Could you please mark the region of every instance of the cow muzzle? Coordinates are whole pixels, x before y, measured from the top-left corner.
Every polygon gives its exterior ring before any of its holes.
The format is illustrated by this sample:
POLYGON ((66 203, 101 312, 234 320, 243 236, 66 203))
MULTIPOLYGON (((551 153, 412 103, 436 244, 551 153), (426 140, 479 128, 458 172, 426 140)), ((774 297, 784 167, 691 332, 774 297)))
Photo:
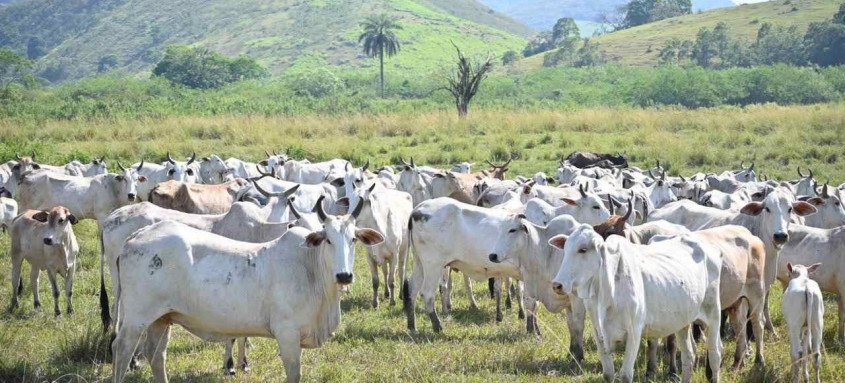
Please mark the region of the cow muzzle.
POLYGON ((342 273, 337 273, 336 276, 337 283, 341 285, 347 285, 352 283, 353 279, 353 274, 351 273, 344 272, 342 273))
POLYGON ((135 201, 137 196, 133 193, 129 193, 128 195, 128 199, 130 202, 134 202, 135 201))
POLYGON ((776 246, 780 246, 784 244, 788 241, 789 237, 787 233, 782 232, 778 232, 773 235, 773 241, 776 246))
POLYGON ((43 243, 48 246, 52 246, 54 243, 52 238, 46 237, 44 238, 43 239, 43 243))
POLYGON ((498 255, 499 254, 494 253, 490 253, 492 254, 489 254, 489 260, 494 263, 500 263, 501 261, 501 260, 498 255))
POLYGON ((561 283, 555 282, 552 284, 552 288, 555 293, 559 295, 565 295, 565 292, 561 283))

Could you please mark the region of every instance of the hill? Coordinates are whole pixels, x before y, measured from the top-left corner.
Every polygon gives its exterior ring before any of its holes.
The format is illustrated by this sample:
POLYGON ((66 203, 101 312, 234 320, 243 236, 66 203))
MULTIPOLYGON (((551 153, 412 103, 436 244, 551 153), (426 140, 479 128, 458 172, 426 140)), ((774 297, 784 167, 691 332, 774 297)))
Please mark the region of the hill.
MULTIPOLYGON (((579 0, 480 0, 493 9, 520 21, 537 30, 550 30, 558 19, 564 17, 571 17, 579 22, 579 27, 590 25, 585 22, 602 22, 606 16, 610 16, 616 14, 619 7, 626 4, 631 0, 605 0, 601 1, 579 0)), ((736 4, 730 0, 693 0, 693 11, 725 7, 730 7, 736 4)), ((585 34, 582 29, 582 35, 587 36, 592 35, 592 30, 585 34)))
POLYGON ((348 68, 373 66, 372 60, 362 55, 357 42, 360 22, 368 15, 384 12, 400 17, 404 29, 398 33, 404 47, 401 55, 387 61, 388 67, 424 71, 436 68, 453 55, 448 40, 453 40, 471 54, 490 52, 500 54, 508 49, 521 49, 531 32, 529 28, 493 11, 474 0, 274 0, 266 1, 236 0, 176 0, 165 2, 153 0, 30 0, 0 8, 0 45, 37 57, 42 75, 53 81, 80 78, 97 72, 99 59, 111 55, 116 55, 119 69, 144 76, 162 57, 165 47, 172 44, 190 44, 206 47, 230 55, 249 54, 277 74, 296 64, 299 60, 316 56, 331 65, 348 68))
MULTIPOLYGON (((669 39, 676 38, 694 40, 697 33, 702 27, 713 28, 718 22, 725 22, 734 36, 751 40, 755 39, 757 31, 762 23, 768 22, 774 25, 787 26, 795 25, 803 33, 811 22, 829 20, 837 10, 843 0, 778 0, 767 2, 741 5, 736 7, 722 8, 668 19, 614 32, 594 38, 611 62, 641 66, 656 65, 659 51, 669 39)), ((519 61, 517 65, 519 69, 529 69, 543 66, 543 53, 519 61)))

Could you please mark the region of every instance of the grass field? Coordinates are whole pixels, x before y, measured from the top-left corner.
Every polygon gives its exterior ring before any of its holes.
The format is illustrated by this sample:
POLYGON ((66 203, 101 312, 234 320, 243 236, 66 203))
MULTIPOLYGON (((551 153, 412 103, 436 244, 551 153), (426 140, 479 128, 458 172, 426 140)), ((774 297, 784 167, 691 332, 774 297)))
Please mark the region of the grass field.
MULTIPOLYGON (((513 175, 553 170, 557 159, 574 150, 625 151, 636 165, 652 164, 656 158, 670 167, 670 173, 735 168, 741 160, 754 160, 760 172, 782 178, 796 178, 795 166, 811 166, 819 179, 845 180, 842 170, 845 159, 845 104, 789 107, 767 106, 689 110, 671 109, 599 109, 517 112, 475 111, 467 120, 459 120, 451 113, 284 117, 179 117, 164 119, 89 121, 0 121, 0 159, 9 159, 17 152, 35 150, 42 161, 55 163, 102 154, 127 162, 162 157, 167 150, 184 156, 194 150, 203 155, 213 152, 256 160, 264 150, 290 148, 293 155, 308 155, 312 160, 339 156, 360 163, 370 158, 375 166, 413 156, 416 162, 444 165, 458 161, 502 160, 514 154, 513 175)), ((389 381, 439 382, 448 381, 489 382, 601 381, 600 368, 592 337, 588 336, 586 362, 579 367, 567 353, 568 337, 563 316, 540 311, 541 341, 527 335, 513 308, 506 312, 504 323, 495 324, 493 303, 486 295, 486 283, 475 284, 481 310, 470 310, 462 287, 456 288, 452 315, 444 321, 444 333, 434 334, 425 315, 418 315, 419 334, 407 333, 401 307, 385 305, 376 310, 369 307, 370 288, 364 250, 359 248, 353 291, 342 299, 343 320, 334 338, 321 349, 304 351, 303 372, 306 381, 356 382, 389 381)), ((0 382, 93 382, 109 380, 111 373, 99 327, 97 299, 98 253, 94 222, 85 222, 75 227, 82 246, 75 284, 75 315, 53 318, 47 278, 42 276, 41 297, 45 312, 34 313, 28 283, 19 310, 0 314, 0 344, 5 352, 0 360, 0 382)), ((168 371, 172 382, 279 381, 285 375, 273 340, 256 339, 250 356, 252 371, 229 378, 222 377, 222 346, 203 342, 177 328, 169 348, 168 371)), ((781 338, 766 337, 767 368, 724 372, 723 382, 780 382, 788 378, 789 352, 780 307, 781 288, 776 286, 772 295, 772 315, 781 338)), ((845 348, 835 342, 836 305, 829 296, 826 305, 823 368, 823 381, 845 381, 845 348)), ((0 236, 0 307, 7 307, 11 296, 8 234, 0 236)), ((128 377, 134 383, 153 379, 145 363, 128 377)), ((723 354, 726 366, 730 364, 735 343, 728 339, 723 354)), ((637 364, 637 381, 642 381, 643 362, 637 364)), ((693 380, 704 381, 704 371, 698 370, 693 380)))

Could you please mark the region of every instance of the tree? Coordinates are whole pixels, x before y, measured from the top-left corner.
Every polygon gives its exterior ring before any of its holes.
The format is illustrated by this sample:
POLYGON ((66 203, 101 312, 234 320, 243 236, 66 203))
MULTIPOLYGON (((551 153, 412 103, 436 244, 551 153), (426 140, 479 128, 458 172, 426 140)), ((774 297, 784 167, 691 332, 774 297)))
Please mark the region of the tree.
POLYGON ((802 36, 797 32, 797 28, 793 26, 789 28, 780 27, 774 27, 769 23, 763 23, 758 31, 757 38, 751 48, 755 64, 766 65, 772 65, 778 63, 784 63, 799 66, 807 63, 804 47, 804 42, 802 36))
POLYGON ((391 17, 385 14, 368 17, 361 25, 363 32, 359 37, 358 41, 363 44, 363 52, 370 57, 378 57, 380 65, 380 85, 382 99, 385 95, 384 86, 384 57, 385 53, 390 57, 398 53, 400 49, 400 43, 394 31, 403 29, 397 23, 397 19, 391 17))
POLYGON ((606 60, 602 51, 601 52, 597 43, 593 43, 589 38, 585 38, 583 44, 577 53, 577 57, 574 66, 579 67, 603 65, 606 60))
POLYGON ((510 65, 517 61, 518 57, 516 52, 512 50, 508 50, 503 54, 502 59, 502 64, 506 66, 510 65))
POLYGON ((834 15, 832 22, 838 24, 845 24, 845 3, 842 3, 839 8, 838 12, 834 15))
POLYGON ((578 27, 573 18, 569 17, 565 17, 558 20, 554 26, 552 32, 552 42, 554 46, 559 47, 566 42, 573 39, 580 39, 580 32, 578 27))
POLYGON ((108 71, 118 66, 118 59, 116 55, 112 54, 101 57, 98 63, 98 70, 97 68, 98 73, 103 73, 108 71))
POLYGON ((668 41, 666 46, 660 50, 658 57, 660 65, 681 65, 686 62, 690 57, 693 46, 693 42, 689 40, 682 40, 678 38, 673 38, 668 41))
POLYGON ((242 80, 266 77, 269 73, 251 58, 244 56, 233 59, 204 48, 193 48, 185 46, 169 46, 166 50, 165 55, 153 70, 153 76, 162 76, 172 82, 185 85, 189 87, 205 89, 219 87, 229 83, 242 80))
POLYGON ((819 22, 811 23, 804 37, 804 43, 808 60, 818 65, 825 66, 840 65, 845 64, 845 3, 843 3, 833 18, 831 22, 819 22))
POLYGON ((628 28, 672 17, 674 17, 692 13, 692 4, 691 0, 633 0, 621 8, 625 15, 622 24, 623 27, 628 28))
POLYGON ((493 67, 492 63, 493 57, 488 54, 487 58, 484 61, 478 60, 474 62, 466 57, 457 45, 453 44, 457 52, 458 61, 456 67, 447 78, 448 85, 446 89, 453 95, 459 116, 462 118, 467 117, 469 104, 471 100, 478 91, 482 81, 487 77, 488 73, 493 67))
POLYGON ((29 38, 27 42, 27 57, 31 60, 35 60, 46 55, 47 51, 42 40, 38 37, 34 36, 29 38))
POLYGON ((4 87, 9 84, 15 82, 24 82, 29 77, 31 77, 31 69, 33 65, 32 61, 18 55, 6 48, 0 48, 0 87, 4 87))

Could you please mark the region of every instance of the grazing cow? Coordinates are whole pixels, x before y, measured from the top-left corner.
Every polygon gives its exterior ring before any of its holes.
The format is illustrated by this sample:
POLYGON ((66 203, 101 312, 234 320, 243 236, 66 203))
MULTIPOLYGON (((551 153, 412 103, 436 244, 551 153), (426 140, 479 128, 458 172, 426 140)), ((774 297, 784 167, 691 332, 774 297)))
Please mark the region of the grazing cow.
POLYGON ((4 231, 11 226, 11 224, 14 219, 18 214, 18 203, 14 199, 5 197, 0 197, 0 228, 4 231))
POLYGON ((71 225, 77 224, 77 219, 66 207, 58 206, 47 211, 35 210, 27 210, 12 222, 10 229, 12 243, 10 255, 12 262, 12 308, 17 307, 22 287, 21 267, 24 259, 30 264, 30 280, 33 293, 35 310, 40 310, 41 306, 39 295, 39 275, 42 270, 46 271, 51 285, 54 302, 54 312, 56 316, 62 315, 59 306, 59 290, 55 274, 61 275, 65 280, 66 310, 67 315, 73 314, 72 289, 76 258, 79 252, 79 247, 71 225))
MULTIPOLYGON (((408 328, 412 331, 416 329, 414 308, 417 295, 421 295, 425 303, 425 309, 430 318, 435 332, 440 332, 442 328, 434 306, 435 295, 444 270, 447 266, 459 270, 471 279, 479 280, 495 277, 504 277, 519 278, 518 269, 511 265, 502 265, 491 262, 488 257, 493 249, 492 238, 497 238, 501 234, 502 224, 512 216, 505 211, 478 207, 460 202, 450 198, 442 197, 425 201, 414 208, 409 223, 409 228, 415 263, 411 278, 403 281, 404 302, 408 328)), ((449 283, 441 293, 443 300, 442 308, 444 312, 448 311, 449 283)), ((497 312, 497 320, 502 321, 500 308, 497 312)))
POLYGON ((227 183, 211 185, 188 183, 172 180, 161 183, 154 188, 150 193, 149 201, 159 206, 188 213, 199 214, 218 214, 225 213, 243 194, 244 189, 250 182, 240 177, 227 183))
POLYGON ((791 280, 786 268, 788 263, 805 265, 819 263, 825 265, 809 276, 817 282, 822 291, 837 294, 838 312, 837 338, 841 343, 845 343, 845 277, 845 261, 841 255, 841 249, 845 248, 845 226, 829 229, 822 229, 799 225, 792 225, 789 229, 789 240, 780 250, 777 266, 777 279, 785 286, 791 280))
POLYGON ((653 221, 634 226, 628 224, 633 208, 633 203, 629 199, 628 208, 624 216, 614 215, 609 218, 604 222, 594 225, 594 229, 602 238, 606 239, 611 235, 618 235, 624 237, 634 244, 648 244, 651 239, 656 236, 676 236, 691 233, 688 229, 680 225, 675 224, 662 220, 653 221))
POLYGON ((72 161, 65 166, 65 173, 74 176, 91 177, 102 174, 107 174, 108 172, 107 166, 105 160, 105 155, 99 159, 95 158, 89 164, 84 164, 76 160, 72 161))
MULTIPOLYGON (((548 243, 564 251, 564 257, 553 287, 560 294, 572 294, 582 299, 594 325, 605 381, 613 381, 615 373, 611 354, 615 343, 624 340, 626 345, 621 374, 622 382, 633 382, 634 363, 638 352, 641 337, 661 338, 675 333, 683 347, 682 359, 683 373, 682 381, 689 382, 691 378, 694 353, 690 329, 693 322, 703 322, 708 331, 708 358, 713 361, 721 361, 719 282, 721 263, 718 251, 696 239, 685 236, 648 245, 635 245, 616 235, 604 240, 589 225, 583 224, 569 236, 559 235, 551 238, 548 243)), ((718 382, 720 363, 710 363, 711 381, 718 382)))
POLYGON ((808 267, 798 264, 794 265, 787 263, 787 270, 789 277, 789 282, 783 296, 783 316, 787 324, 791 348, 792 373, 792 381, 796 383, 801 381, 800 376, 803 369, 804 381, 810 382, 810 378, 808 358, 812 359, 815 371, 815 382, 820 383, 821 347, 822 343, 824 306, 822 293, 817 283, 808 277, 817 271, 821 264, 814 264, 808 267))
POLYGON ((188 183, 192 183, 197 182, 197 172, 191 167, 197 155, 194 152, 187 162, 178 162, 174 160, 168 151, 166 156, 166 160, 162 165, 151 163, 145 163, 143 160, 139 163, 131 165, 137 170, 139 175, 145 176, 148 181, 138 187, 138 195, 142 201, 147 201, 151 191, 160 183, 172 180, 188 183))
POLYGON ((616 155, 586 152, 573 152, 564 160, 574 166, 580 168, 596 167, 609 168, 624 168, 628 167, 627 158, 625 155, 616 155))
POLYGON ((745 185, 743 182, 737 181, 733 176, 731 172, 729 175, 708 175, 705 180, 707 184, 707 190, 717 190, 729 194, 733 193, 739 189, 744 187, 745 185))
POLYGON ((585 311, 583 304, 577 297, 557 294, 552 290, 552 281, 562 261, 562 253, 547 244, 551 237, 562 233, 569 234, 578 224, 571 216, 563 215, 553 219, 547 226, 538 226, 519 216, 512 216, 504 225, 505 229, 488 257, 492 262, 516 265, 524 283, 528 314, 526 328, 529 333, 539 334, 540 330, 536 320, 536 301, 540 301, 551 312, 567 311, 567 322, 570 335, 570 352, 577 361, 583 360, 583 338, 585 311))
POLYGON ((199 165, 199 182, 206 184, 218 184, 234 180, 234 169, 228 167, 226 163, 218 156, 213 154, 202 159, 199 165))
POLYGON ((333 159, 333 160, 317 163, 310 163, 303 161, 289 160, 283 163, 283 165, 275 169, 280 179, 303 184, 319 184, 329 180, 333 180, 342 177, 349 167, 349 162, 342 159, 333 159))
POLYGON ((289 383, 301 380, 301 349, 320 347, 332 334, 340 323, 340 287, 352 284, 356 238, 369 247, 383 242, 383 235, 371 229, 358 228, 355 223, 362 206, 358 205, 349 216, 327 216, 319 203, 316 210, 325 227, 316 233, 296 226, 275 241, 256 244, 236 241, 170 221, 160 222, 140 230, 129 238, 117 262, 119 266, 117 291, 119 312, 118 331, 112 346, 114 358, 114 383, 122 382, 136 346, 145 332, 146 340, 143 348, 157 382, 167 382, 165 359, 171 324, 178 324, 203 339, 222 341, 236 337, 255 336, 276 338, 289 383))
POLYGON ((78 177, 48 172, 38 172, 26 177, 18 186, 19 192, 18 202, 21 210, 31 209, 38 210, 49 209, 56 206, 64 206, 70 210, 77 219, 95 219, 99 222, 115 209, 135 202, 137 195, 137 185, 145 183, 146 178, 135 173, 133 169, 127 169, 120 167, 121 174, 108 174, 91 177, 78 177))
MULTIPOLYGON (((178 222, 191 227, 239 241, 256 243, 269 241, 281 236, 289 229, 290 223, 274 223, 266 222, 260 209, 252 203, 239 202, 234 204, 230 210, 224 214, 214 215, 204 215, 192 214, 160 207, 148 202, 143 202, 118 209, 111 213, 103 222, 100 265, 101 289, 101 318, 106 329, 110 322, 108 298, 105 288, 104 277, 104 263, 108 263, 113 286, 117 286, 117 259, 127 238, 137 230, 155 223, 167 220, 178 222)), ((231 349, 227 349, 224 367, 229 374, 234 372, 231 357, 231 349)), ((243 369, 247 365, 245 352, 242 348, 239 365, 243 369)))
POLYGON ((598 195, 592 192, 586 192, 583 187, 579 187, 579 197, 565 197, 561 198, 563 205, 559 207, 555 207, 540 198, 533 198, 526 202, 525 213, 528 220, 538 225, 544 226, 553 218, 563 214, 570 214, 582 223, 598 224, 606 220, 610 217, 609 211, 598 195))
POLYGON ((435 173, 430 182, 431 198, 445 197, 449 197, 464 203, 475 204, 479 197, 474 186, 482 179, 479 175, 458 173, 448 171, 444 172, 435 173))
POLYGON ((829 229, 845 225, 845 207, 842 206, 842 199, 841 190, 837 189, 832 190, 836 193, 830 194, 831 188, 826 184, 821 187, 821 192, 816 191, 814 196, 805 200, 817 208, 817 213, 810 215, 805 218, 805 225, 813 227, 824 228, 829 229))

